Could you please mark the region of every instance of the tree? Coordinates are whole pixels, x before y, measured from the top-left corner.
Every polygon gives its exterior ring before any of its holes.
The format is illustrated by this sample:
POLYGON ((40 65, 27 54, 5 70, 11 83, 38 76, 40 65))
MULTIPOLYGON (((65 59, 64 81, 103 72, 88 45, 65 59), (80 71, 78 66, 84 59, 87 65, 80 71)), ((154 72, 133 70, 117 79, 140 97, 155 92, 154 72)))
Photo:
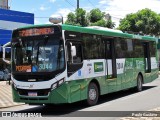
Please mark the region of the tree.
POLYGON ((140 32, 144 34, 151 35, 160 35, 160 31, 159 33, 160 27, 160 15, 159 15, 153 11, 150 11, 152 10, 146 8, 141 10, 136 13, 132 13, 127 15, 124 19, 120 20, 120 22, 119 29, 123 31, 127 31, 140 32))
POLYGON ((88 22, 86 14, 86 11, 81 8, 77 9, 76 9, 75 13, 70 12, 67 16, 67 20, 66 20, 65 24, 75 25, 80 26, 88 26, 88 22))
POLYGON ((90 25, 93 26, 98 26, 110 28, 114 28, 115 27, 115 23, 113 21, 112 23, 111 16, 109 16, 109 19, 105 19, 106 13, 105 12, 101 12, 100 9, 92 9, 89 14, 89 18, 88 16, 90 23, 90 25))
POLYGON ((67 19, 65 23, 67 24, 74 25, 76 24, 76 17, 74 13, 70 12, 67 16, 67 19))
POLYGON ((94 23, 99 21, 103 19, 105 14, 105 13, 100 11, 100 9, 96 8, 98 9, 92 9, 90 12, 89 19, 91 23, 94 23))
POLYGON ((75 13, 70 12, 67 16, 67 19, 65 23, 66 24, 81 26, 99 26, 103 27, 114 28, 115 24, 112 21, 110 16, 110 19, 106 20, 105 17, 105 12, 101 12, 100 9, 92 9, 89 13, 85 13, 87 12, 81 8, 77 9, 76 9, 75 13))
POLYGON ((107 29, 108 28, 112 28, 112 30, 115 26, 115 23, 113 22, 111 21, 113 20, 108 20, 106 24, 107 29))
POLYGON ((86 11, 81 8, 77 9, 76 10, 75 15, 77 20, 77 24, 78 24, 82 26, 87 26, 88 24, 88 22, 86 16, 86 11))

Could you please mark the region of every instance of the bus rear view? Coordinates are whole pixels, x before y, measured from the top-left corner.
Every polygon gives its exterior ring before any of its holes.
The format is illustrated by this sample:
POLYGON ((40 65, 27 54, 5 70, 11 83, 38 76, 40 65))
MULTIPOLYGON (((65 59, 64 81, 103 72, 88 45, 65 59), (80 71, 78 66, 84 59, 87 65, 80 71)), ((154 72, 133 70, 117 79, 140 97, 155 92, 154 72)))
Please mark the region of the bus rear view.
MULTIPOLYGON (((13 97, 14 101, 19 102, 42 104, 45 103, 50 103, 51 101, 55 103, 64 102, 66 99, 62 97, 53 98, 54 96, 58 96, 56 92, 54 93, 51 91, 62 85, 65 80, 65 61, 64 46, 64 42, 62 38, 62 31, 61 26, 55 25, 53 26, 46 26, 41 27, 41 26, 22 29, 18 29, 13 31, 12 41, 11 45, 12 49, 12 67, 13 93, 13 97)), ((65 91, 65 86, 64 89, 65 91)))

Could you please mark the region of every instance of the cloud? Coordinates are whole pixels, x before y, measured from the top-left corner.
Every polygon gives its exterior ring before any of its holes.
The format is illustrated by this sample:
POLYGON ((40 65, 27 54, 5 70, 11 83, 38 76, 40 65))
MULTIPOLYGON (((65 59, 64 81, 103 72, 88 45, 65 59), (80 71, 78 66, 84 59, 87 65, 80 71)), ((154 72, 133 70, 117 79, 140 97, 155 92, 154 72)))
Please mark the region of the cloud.
POLYGON ((41 24, 42 23, 35 18, 34 20, 34 24, 37 25, 41 24))
POLYGON ((46 7, 43 5, 41 5, 40 10, 42 11, 46 11, 46 10, 50 9, 50 7, 46 7))
POLYGON ((63 20, 66 21, 68 13, 72 12, 71 11, 70 9, 66 8, 61 8, 59 9, 54 13, 50 16, 53 17, 59 17, 63 16, 63 20))
POLYGON ((125 17, 126 15, 130 13, 134 13, 138 11, 139 10, 143 9, 148 8, 158 13, 160 13, 160 9, 159 8, 160 4, 160 0, 100 0, 99 4, 101 7, 102 5, 105 12, 110 14, 112 17, 113 22, 115 22, 118 27, 119 21, 120 19, 125 17))
POLYGON ((87 11, 85 12, 90 12, 90 10, 95 9, 93 7, 89 6, 85 7, 82 8, 85 10, 87 11))
POLYGON ((57 0, 48 0, 52 3, 53 3, 57 0))
POLYGON ((107 0, 100 0, 100 2, 98 3, 102 4, 106 4, 107 2, 107 0))
POLYGON ((34 13, 38 10, 36 8, 32 8, 31 11, 33 13, 34 13))

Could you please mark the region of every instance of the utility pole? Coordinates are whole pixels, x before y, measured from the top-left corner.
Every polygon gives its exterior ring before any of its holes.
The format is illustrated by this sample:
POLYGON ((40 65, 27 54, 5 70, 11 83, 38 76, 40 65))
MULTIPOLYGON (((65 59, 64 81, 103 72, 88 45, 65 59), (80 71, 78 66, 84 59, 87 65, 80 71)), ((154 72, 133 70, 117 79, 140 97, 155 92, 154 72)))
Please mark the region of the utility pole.
POLYGON ((79 0, 77 0, 77 9, 79 9, 79 0))
POLYGON ((62 25, 64 22, 63 23, 64 19, 63 21, 63 15, 62 18, 62 25))

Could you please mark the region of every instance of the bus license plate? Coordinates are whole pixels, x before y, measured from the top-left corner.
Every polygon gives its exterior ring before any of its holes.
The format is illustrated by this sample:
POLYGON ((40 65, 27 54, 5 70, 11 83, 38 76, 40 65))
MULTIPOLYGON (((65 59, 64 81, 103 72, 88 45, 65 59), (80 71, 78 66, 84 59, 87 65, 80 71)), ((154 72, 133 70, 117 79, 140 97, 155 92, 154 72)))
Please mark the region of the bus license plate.
POLYGON ((28 96, 37 96, 37 92, 28 92, 28 96))

